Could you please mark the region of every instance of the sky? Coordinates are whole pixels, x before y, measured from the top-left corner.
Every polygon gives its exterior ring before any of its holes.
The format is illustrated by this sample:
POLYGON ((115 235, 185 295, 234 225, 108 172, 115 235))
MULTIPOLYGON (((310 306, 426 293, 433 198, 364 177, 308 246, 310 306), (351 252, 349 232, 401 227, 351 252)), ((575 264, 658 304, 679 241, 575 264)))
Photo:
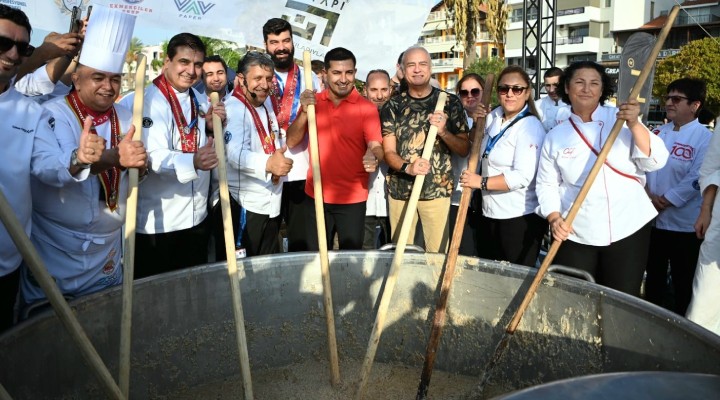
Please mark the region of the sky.
MULTIPOLYGON (((148 26, 142 23, 139 19, 135 28, 134 36, 139 38, 144 45, 156 45, 171 38, 177 32, 169 30, 166 30, 155 27, 148 26)), ((33 29, 31 40, 31 44, 37 46, 41 44, 44 38, 50 32, 39 29, 33 29)))

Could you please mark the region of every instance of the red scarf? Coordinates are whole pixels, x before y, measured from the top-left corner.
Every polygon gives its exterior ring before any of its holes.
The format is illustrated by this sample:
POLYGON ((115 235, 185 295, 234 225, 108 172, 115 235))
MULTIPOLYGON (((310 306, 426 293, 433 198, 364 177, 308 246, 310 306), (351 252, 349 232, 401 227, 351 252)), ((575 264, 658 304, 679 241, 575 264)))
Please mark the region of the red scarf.
MULTIPOLYGON (((102 113, 95 112, 83 104, 80 100, 77 92, 73 89, 65 98, 70 108, 78 119, 82 130, 85 119, 90 115, 94 121, 91 128, 90 133, 97 135, 96 127, 110 120, 111 132, 111 144, 110 148, 116 148, 120 140, 120 126, 119 119, 115 110, 114 106, 102 113)), ((119 185, 120 169, 117 165, 99 173, 98 178, 104 190, 106 204, 111 211, 116 211, 119 192, 119 185)))
POLYGON ((189 88, 191 100, 191 123, 188 124, 182 111, 182 108, 173 89, 167 81, 164 75, 162 74, 153 80, 153 84, 157 87, 167 100, 171 109, 175 123, 180 132, 181 146, 183 153, 196 153, 198 146, 198 103, 191 88, 189 88))
POLYGON ((299 67, 295 64, 293 64, 293 68, 288 74, 282 96, 280 95, 279 84, 277 79, 277 75, 273 74, 273 86, 270 94, 272 105, 281 128, 287 131, 290 121, 296 88, 299 82, 299 67))
POLYGON ((252 117, 259 137, 263 147, 264 152, 267 154, 271 154, 276 151, 275 140, 275 136, 272 130, 272 123, 269 117, 267 110, 263 104, 262 106, 265 111, 267 120, 267 125, 270 130, 270 135, 266 130, 255 107, 247 101, 239 86, 234 90, 232 95, 245 105, 252 117))

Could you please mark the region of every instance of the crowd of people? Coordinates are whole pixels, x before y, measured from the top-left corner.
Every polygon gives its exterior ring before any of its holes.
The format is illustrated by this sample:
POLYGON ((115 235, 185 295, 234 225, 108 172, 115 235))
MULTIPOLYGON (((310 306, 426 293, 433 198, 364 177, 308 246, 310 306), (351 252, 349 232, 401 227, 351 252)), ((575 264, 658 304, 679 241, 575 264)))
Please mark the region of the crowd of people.
MULTIPOLYGON (((312 87, 305 85, 304 68, 295 61, 292 27, 282 18, 269 19, 262 28, 266 52, 247 52, 234 72, 219 56, 208 56, 201 38, 185 32, 171 37, 161 74, 145 89, 141 133, 131 124, 133 95, 118 101, 124 58, 134 27, 134 17, 99 6, 81 32, 49 36, 35 52, 29 44, 30 22, 21 11, 0 5, 0 98, 6 142, 0 152, 9 163, 0 172, 0 186, 64 295, 70 299, 122 283, 122 230, 128 185, 127 168, 140 169, 135 276, 140 278, 226 258, 214 141, 225 141, 235 247, 249 257, 282 252, 281 231, 287 237, 287 251, 316 251, 319 247, 314 205, 315 189, 311 157, 319 159, 328 247, 342 250, 372 249, 397 240, 416 175, 426 175, 408 241, 430 252, 446 252, 457 213, 469 213, 460 246, 460 254, 535 266, 546 235, 563 242, 554 263, 587 271, 599 284, 640 297, 644 273, 646 299, 688 316, 719 335, 720 232, 716 192, 720 181, 720 139, 697 120, 706 100, 706 83, 688 77, 670 83, 664 102, 670 122, 652 132, 641 123, 639 103, 633 99, 616 107, 607 102, 615 90, 603 67, 587 60, 547 71, 543 78, 547 95, 536 105, 529 75, 519 66, 508 66, 498 75, 495 88, 484 87, 484 78, 472 73, 463 74, 441 112, 434 109, 442 91, 433 78, 431 58, 426 48, 411 46, 398 57, 396 74, 374 68, 366 77, 357 77, 358 60, 348 48, 329 49, 322 62, 314 62, 312 87), (565 219, 617 119, 624 124, 572 224, 565 219), (309 154, 308 109, 315 108, 319 155, 309 154), (467 170, 471 145, 480 140, 479 170, 467 170), (421 157, 431 126, 438 128, 430 158, 421 157), (499 105, 493 108, 479 101, 485 91, 497 90, 499 105), (459 210, 462 189, 475 189, 469 209, 459 210), (673 304, 667 304, 668 282, 672 282, 673 304), (208 97, 217 92, 221 101, 213 106, 208 97), (359 92, 355 81, 364 79, 364 88, 359 92), (111 25, 113 34, 102 34, 111 25)), ((44 304, 44 295, 4 228, 0 229, 0 331, 44 304)))

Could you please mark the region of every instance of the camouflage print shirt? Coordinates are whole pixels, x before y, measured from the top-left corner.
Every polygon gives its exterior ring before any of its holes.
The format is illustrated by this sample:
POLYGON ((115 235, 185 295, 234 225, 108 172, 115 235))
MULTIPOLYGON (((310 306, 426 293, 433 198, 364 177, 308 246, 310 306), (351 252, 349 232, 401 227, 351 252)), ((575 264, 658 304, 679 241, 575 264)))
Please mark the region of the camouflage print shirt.
MULTIPOLYGON (((422 156, 425 141, 431 125, 428 120, 428 116, 433 113, 440 93, 440 89, 434 88, 428 96, 419 99, 411 97, 406 91, 393 97, 381 109, 381 120, 383 137, 394 135, 396 139, 396 151, 400 157, 410 163, 422 156)), ((437 137, 430 160, 431 168, 430 173, 426 175, 420 196, 420 200, 429 200, 451 196, 454 186, 451 162, 451 152, 441 138, 437 137)), ((461 102, 457 96, 449 94, 443 111, 448 117, 446 126, 450 134, 468 134, 469 130, 461 102)), ((387 178, 387 186, 389 195, 396 200, 404 200, 409 199, 415 177, 390 169, 387 178)))

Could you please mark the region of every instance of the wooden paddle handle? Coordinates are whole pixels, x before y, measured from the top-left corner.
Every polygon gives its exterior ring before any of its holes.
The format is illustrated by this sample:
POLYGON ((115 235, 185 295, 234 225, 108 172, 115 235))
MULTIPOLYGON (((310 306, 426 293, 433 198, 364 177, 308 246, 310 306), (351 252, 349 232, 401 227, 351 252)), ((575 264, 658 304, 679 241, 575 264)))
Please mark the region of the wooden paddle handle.
MULTIPOLYGON (((327 243, 327 237, 324 214, 324 205, 321 174, 319 162, 319 149, 318 145, 315 106, 311 105, 307 107, 309 142, 313 182, 314 200, 316 219, 318 245, 323 287, 323 301, 326 317, 329 356, 332 386, 337 386, 340 381, 339 362, 337 349, 331 284, 327 243)), ((310 52, 305 50, 303 54, 304 77, 305 87, 312 90, 313 84, 310 52)))
MULTIPOLYGON (((609 135, 578 194, 565 219, 566 225, 571 226, 595 179, 603 165, 624 123, 620 118, 614 124, 609 135)), ((514 333, 523 315, 534 295, 548 268, 552 262, 562 242, 558 240, 554 240, 525 297, 507 328, 507 333, 514 333)), ((679 7, 674 5, 665 24, 661 31, 649 57, 650 60, 655 60, 665 41, 679 11, 679 7)), ((636 99, 655 63, 647 61, 632 89, 628 99, 636 99)))
MULTIPOLYGON (((464 186, 462 193, 454 229, 446 260, 445 271, 442 277, 440 296, 436 304, 433 322, 426 350, 425 358, 420 382, 416 396, 417 400, 426 399, 437 350, 444 326, 449 295, 453 282, 459 249, 467 218, 467 213, 472 195, 472 189, 464 186)), ((485 128, 485 116, 475 119, 475 139, 472 145, 467 170, 473 172, 477 171, 478 160, 485 128)), ((494 80, 494 74, 488 74, 485 80, 481 104, 486 107, 490 102, 494 80)))
MULTIPOLYGON (((384 327, 385 320, 401 265, 402 264, 411 226, 424 181, 426 175, 416 175, 409 200, 406 206, 395 253, 385 285, 369 342, 367 352, 362 366, 361 377, 356 397, 359 400, 363 399, 375 356, 384 327)), ((431 124, 423 149, 422 158, 430 160, 435 142, 438 128, 431 124)), ((440 91, 434 112, 443 112, 447 97, 447 93, 440 91)))
MULTIPOLYGON (((223 125, 220 117, 213 113, 212 117, 214 137, 214 143, 218 164, 217 169, 219 181, 219 189, 221 210, 223 219, 223 228, 228 271, 233 302, 233 310, 235 319, 236 335, 244 393, 244 399, 254 399, 250 368, 241 292, 234 244, 235 240, 232 219, 227 173, 223 125)), ((210 94, 212 107, 215 107, 219 101, 219 97, 217 91, 210 94)))
MULTIPOLYGON (((125 240, 123 259, 123 277, 121 323, 119 366, 119 385, 125 397, 129 397, 131 337, 132 304, 135 252, 135 239, 136 231, 139 172, 137 168, 128 168, 128 196, 126 202, 125 240)), ((135 131, 132 141, 141 141, 144 98, 144 87, 147 62, 146 57, 140 53, 137 60, 133 104, 133 114, 132 121, 135 131)))

